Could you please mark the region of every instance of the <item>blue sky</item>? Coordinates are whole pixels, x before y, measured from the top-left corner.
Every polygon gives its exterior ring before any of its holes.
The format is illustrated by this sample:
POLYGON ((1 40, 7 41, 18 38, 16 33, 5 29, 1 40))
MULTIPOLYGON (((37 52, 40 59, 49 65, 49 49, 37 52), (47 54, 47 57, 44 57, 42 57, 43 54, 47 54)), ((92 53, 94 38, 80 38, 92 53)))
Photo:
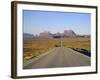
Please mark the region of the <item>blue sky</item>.
POLYGON ((81 13, 65 12, 58 12, 42 11, 35 11, 27 10, 23 10, 23 32, 25 33, 29 33, 34 35, 38 34, 37 35, 41 32, 46 31, 51 31, 49 32, 54 33, 61 32, 61 33, 65 30, 71 30, 75 31, 76 34, 90 34, 91 30, 90 32, 91 28, 91 14, 89 13, 81 13))

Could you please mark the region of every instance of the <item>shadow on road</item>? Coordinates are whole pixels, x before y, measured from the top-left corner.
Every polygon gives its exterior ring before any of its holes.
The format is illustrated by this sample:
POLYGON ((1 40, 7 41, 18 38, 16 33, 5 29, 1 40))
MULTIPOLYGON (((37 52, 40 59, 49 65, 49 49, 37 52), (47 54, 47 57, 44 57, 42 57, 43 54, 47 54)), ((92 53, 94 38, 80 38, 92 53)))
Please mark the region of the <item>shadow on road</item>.
POLYGON ((85 55, 91 57, 91 55, 90 51, 87 50, 82 48, 70 48, 72 49, 85 55))

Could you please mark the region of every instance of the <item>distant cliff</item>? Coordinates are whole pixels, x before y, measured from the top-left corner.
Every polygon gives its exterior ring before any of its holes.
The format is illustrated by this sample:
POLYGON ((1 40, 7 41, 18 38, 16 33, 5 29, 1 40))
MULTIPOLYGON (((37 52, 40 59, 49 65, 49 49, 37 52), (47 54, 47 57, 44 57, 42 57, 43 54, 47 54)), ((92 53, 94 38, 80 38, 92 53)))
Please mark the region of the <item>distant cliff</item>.
POLYGON ((42 38, 55 38, 68 37, 76 37, 77 36, 75 32, 72 30, 64 30, 64 32, 63 33, 59 33, 59 32, 53 34, 47 31, 40 33, 39 37, 42 38))
POLYGON ((64 30, 61 34, 60 32, 54 33, 54 34, 48 31, 41 32, 39 35, 35 35, 27 33, 24 33, 23 36, 24 39, 30 39, 34 38, 47 39, 58 38, 71 37, 90 37, 90 35, 81 35, 77 34, 72 30, 64 30))
POLYGON ((23 39, 30 39, 34 38, 34 35, 27 33, 23 33, 23 39))

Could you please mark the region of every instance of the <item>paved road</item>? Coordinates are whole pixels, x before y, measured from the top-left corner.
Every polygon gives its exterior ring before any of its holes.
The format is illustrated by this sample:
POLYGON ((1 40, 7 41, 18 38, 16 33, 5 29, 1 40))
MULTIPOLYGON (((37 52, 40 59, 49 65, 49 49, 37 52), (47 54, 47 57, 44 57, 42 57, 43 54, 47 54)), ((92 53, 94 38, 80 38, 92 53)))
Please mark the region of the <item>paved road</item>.
POLYGON ((68 67, 83 66, 89 66, 90 64, 90 57, 89 57, 85 55, 75 51, 69 48, 61 47, 57 47, 53 49, 52 49, 40 56, 31 60, 28 64, 25 64, 23 68, 26 69, 42 68, 48 68, 63 67, 68 67))

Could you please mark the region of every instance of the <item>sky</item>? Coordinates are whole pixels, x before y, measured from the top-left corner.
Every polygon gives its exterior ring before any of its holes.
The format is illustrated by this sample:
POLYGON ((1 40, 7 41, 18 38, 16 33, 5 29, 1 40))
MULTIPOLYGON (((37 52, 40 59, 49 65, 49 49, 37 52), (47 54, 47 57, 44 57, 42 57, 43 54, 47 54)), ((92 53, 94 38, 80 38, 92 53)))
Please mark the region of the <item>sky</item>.
POLYGON ((89 35, 91 31, 91 14, 89 13, 80 13, 76 12, 78 13, 72 12, 59 12, 45 11, 41 11, 27 10, 23 10, 23 32, 26 33, 32 34, 35 35, 39 35, 39 33, 46 31, 48 31, 52 33, 56 33, 58 32, 63 33, 64 30, 72 30, 77 34, 85 35, 89 35))

